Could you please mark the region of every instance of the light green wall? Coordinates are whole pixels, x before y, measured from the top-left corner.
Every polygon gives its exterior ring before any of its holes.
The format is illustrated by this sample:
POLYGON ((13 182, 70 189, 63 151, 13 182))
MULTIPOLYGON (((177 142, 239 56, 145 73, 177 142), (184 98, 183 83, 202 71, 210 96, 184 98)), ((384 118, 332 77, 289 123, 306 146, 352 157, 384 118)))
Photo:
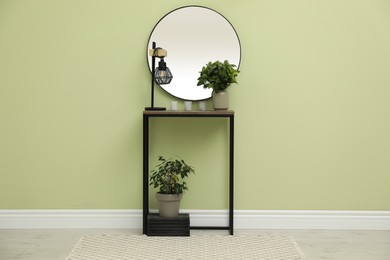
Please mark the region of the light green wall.
MULTIPOLYGON (((0 209, 140 209, 142 202, 142 109, 149 104, 149 77, 145 54, 148 37, 155 23, 170 10, 188 4, 206 5, 224 14, 234 25, 239 35, 243 49, 239 86, 230 88, 231 109, 236 111, 236 146, 235 159, 236 209, 324 209, 347 210, 390 210, 390 5, 388 0, 335 0, 323 1, 301 0, 294 1, 254 0, 234 1, 230 0, 202 1, 173 0, 167 1, 91 0, 54 1, 50 0, 0 0, 0 209)), ((227 124, 225 120, 195 119, 160 119, 152 121, 151 152, 154 166, 158 154, 169 156, 179 155, 195 167, 198 173, 190 179, 190 190, 185 196, 182 207, 196 209, 220 209, 226 207, 227 124)), ((159 89, 156 94, 156 105, 167 106, 173 98, 159 89)))

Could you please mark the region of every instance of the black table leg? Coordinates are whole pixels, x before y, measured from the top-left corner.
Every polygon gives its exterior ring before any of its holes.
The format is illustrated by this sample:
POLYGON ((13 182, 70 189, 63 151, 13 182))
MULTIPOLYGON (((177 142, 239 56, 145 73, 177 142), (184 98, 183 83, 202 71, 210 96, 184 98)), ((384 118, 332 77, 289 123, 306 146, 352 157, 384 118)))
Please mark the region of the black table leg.
POLYGON ((147 220, 149 212, 149 182, 148 178, 149 166, 149 116, 145 115, 143 115, 143 234, 147 234, 148 233, 147 226, 147 220))
POLYGON ((230 116, 229 119, 230 124, 229 131, 230 140, 229 141, 229 231, 230 235, 233 235, 234 225, 234 219, 233 221, 234 213, 234 116, 230 116))

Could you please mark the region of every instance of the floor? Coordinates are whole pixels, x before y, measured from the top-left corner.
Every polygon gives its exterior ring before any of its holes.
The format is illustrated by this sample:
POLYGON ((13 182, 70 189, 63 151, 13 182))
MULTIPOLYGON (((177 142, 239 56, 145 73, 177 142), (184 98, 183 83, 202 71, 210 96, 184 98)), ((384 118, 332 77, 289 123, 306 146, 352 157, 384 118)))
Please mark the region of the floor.
MULTIPOLYGON (((275 233, 292 235, 306 255, 308 260, 332 259, 335 260, 390 260, 390 231, 341 231, 317 230, 236 230, 234 235, 252 235, 271 234, 275 233)), ((48 230, 0 230, 0 260, 16 259, 25 260, 49 260, 64 259, 83 234, 141 234, 141 230, 127 229, 76 229, 54 230, 46 229, 48 230)), ((206 231, 192 230, 190 235, 226 235, 227 231, 206 231)))

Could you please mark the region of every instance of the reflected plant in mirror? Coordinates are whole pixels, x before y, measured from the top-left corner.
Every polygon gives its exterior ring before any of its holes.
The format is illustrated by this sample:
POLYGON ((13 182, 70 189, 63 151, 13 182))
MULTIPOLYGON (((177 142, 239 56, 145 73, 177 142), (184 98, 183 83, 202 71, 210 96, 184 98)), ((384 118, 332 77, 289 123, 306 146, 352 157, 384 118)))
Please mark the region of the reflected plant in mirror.
POLYGON ((237 66, 229 63, 226 59, 223 63, 219 61, 212 62, 208 62, 205 66, 203 66, 200 72, 200 76, 198 80, 197 86, 203 86, 203 88, 208 89, 208 88, 213 89, 212 97, 213 99, 213 105, 214 109, 219 110, 224 110, 228 109, 229 105, 228 94, 226 90, 230 85, 237 82, 236 77, 238 76, 239 70, 234 68, 237 66))

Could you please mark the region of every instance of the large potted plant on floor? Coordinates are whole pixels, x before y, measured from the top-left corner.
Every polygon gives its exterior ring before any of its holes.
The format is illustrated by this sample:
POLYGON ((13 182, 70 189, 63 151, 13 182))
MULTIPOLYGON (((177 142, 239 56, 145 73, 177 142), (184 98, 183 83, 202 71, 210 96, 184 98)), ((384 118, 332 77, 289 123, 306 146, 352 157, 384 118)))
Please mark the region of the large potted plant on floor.
POLYGON ((179 215, 180 202, 184 191, 188 190, 187 183, 183 179, 187 178, 191 173, 195 173, 194 168, 185 163, 185 161, 181 159, 166 159, 162 156, 159 156, 159 163, 154 170, 151 171, 150 180, 150 186, 153 186, 155 188, 159 188, 159 190, 156 194, 156 198, 158 203, 160 217, 175 217, 179 215))
POLYGON ((219 61, 211 62, 207 63, 201 70, 197 85, 199 86, 203 85, 203 88, 209 88, 213 89, 212 97, 213 99, 213 105, 214 109, 219 110, 224 110, 228 109, 229 105, 228 93, 226 92, 227 87, 234 83, 237 83, 236 77, 240 71, 237 69, 235 69, 236 65, 232 64, 231 65, 226 59, 223 63, 219 61))

